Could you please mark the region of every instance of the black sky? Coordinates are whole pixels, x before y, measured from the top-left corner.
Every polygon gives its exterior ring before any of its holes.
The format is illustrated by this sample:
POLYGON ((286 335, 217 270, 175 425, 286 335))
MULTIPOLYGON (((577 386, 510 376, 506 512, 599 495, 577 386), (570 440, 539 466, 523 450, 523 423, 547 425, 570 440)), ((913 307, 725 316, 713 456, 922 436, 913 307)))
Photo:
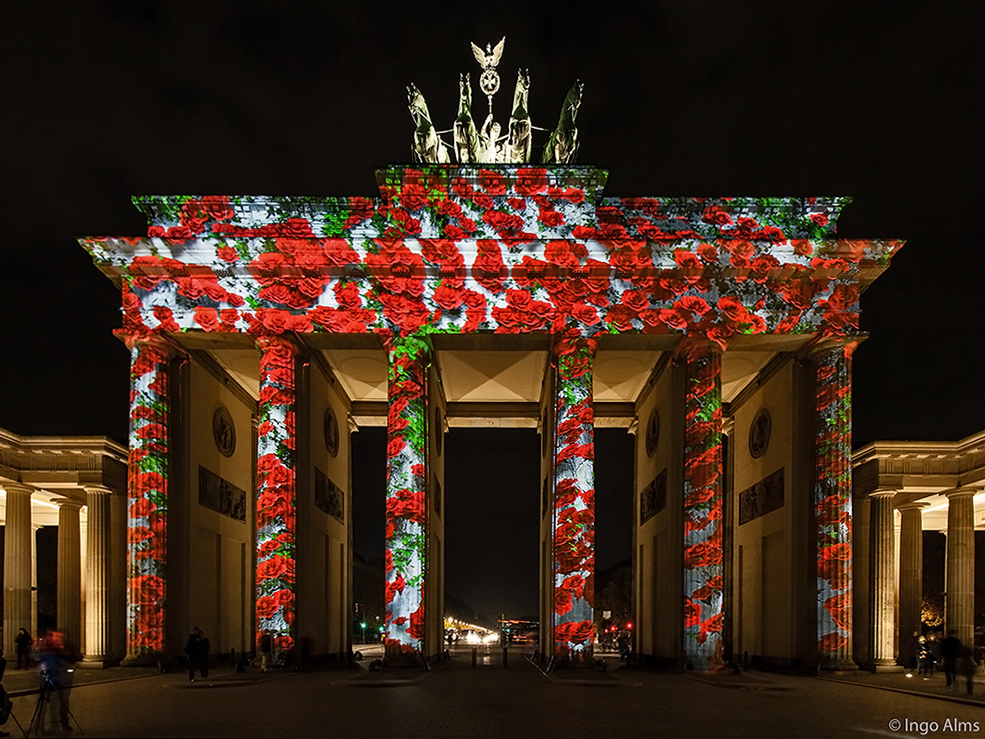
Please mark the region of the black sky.
POLYGON ((435 120, 450 125, 455 113, 458 72, 478 70, 467 44, 508 39, 500 69, 508 98, 517 66, 530 68, 533 123, 552 126, 565 92, 576 77, 585 81, 580 160, 609 169, 608 195, 853 195, 840 223, 840 236, 907 239, 891 267, 863 297, 862 325, 872 336, 855 355, 855 445, 878 439, 957 439, 985 428, 985 395, 978 379, 985 355, 978 283, 985 266, 979 232, 985 183, 985 60, 980 40, 985 8, 980 2, 649 2, 635 7, 594 3, 407 5, 404 11, 371 3, 121 2, 5 3, 0 10, 0 147, 0 336, 0 426, 22 434, 103 434, 126 440, 127 353, 109 332, 119 324, 118 294, 73 239, 81 235, 138 235, 145 226, 128 199, 135 193, 373 195, 374 168, 408 159, 411 128, 403 87, 413 80, 424 93, 435 120))

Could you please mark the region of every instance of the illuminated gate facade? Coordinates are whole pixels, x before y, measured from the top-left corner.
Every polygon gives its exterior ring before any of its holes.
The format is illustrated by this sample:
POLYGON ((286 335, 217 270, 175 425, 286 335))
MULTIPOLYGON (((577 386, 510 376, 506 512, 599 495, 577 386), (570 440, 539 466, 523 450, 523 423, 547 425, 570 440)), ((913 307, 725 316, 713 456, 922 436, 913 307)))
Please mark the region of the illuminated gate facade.
POLYGON ((485 348, 526 337, 551 357, 537 401, 545 462, 542 496, 541 651, 577 662, 591 660, 594 625, 594 363, 610 352, 635 352, 643 378, 629 399, 626 425, 637 422, 636 600, 639 650, 654 657, 684 660, 697 669, 715 669, 723 660, 723 631, 737 606, 735 541, 776 505, 791 512, 782 535, 741 549, 799 562, 795 595, 765 591, 756 597, 794 598, 800 633, 790 652, 797 659, 835 667, 851 662, 851 355, 858 342, 858 294, 887 267, 898 241, 836 239, 835 226, 844 198, 604 198, 605 172, 592 166, 446 165, 392 166, 378 172, 380 198, 177 196, 135 198, 150 225, 146 237, 81 239, 96 263, 123 291, 123 328, 118 332, 132 350, 127 641, 130 661, 179 650, 196 604, 215 597, 217 626, 248 650, 258 631, 269 630, 282 653, 307 646, 325 654, 347 653, 351 501, 349 421, 360 414, 324 355, 372 346, 387 357, 386 649, 392 663, 442 651, 442 436, 448 411, 434 357, 435 347, 485 348), (774 470, 751 463, 732 471, 753 493, 727 483, 722 433, 735 427, 745 434, 784 435, 786 480, 763 482, 774 470), (772 410, 772 427, 757 414, 760 405, 772 410))

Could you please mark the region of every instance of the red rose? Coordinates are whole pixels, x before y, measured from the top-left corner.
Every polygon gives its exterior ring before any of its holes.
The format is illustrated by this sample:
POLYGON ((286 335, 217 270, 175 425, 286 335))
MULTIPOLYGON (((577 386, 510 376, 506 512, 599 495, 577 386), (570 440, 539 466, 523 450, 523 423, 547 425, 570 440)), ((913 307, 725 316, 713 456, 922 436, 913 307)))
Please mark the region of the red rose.
POLYGON ((479 186, 483 188, 489 195, 496 196, 500 196, 505 194, 506 188, 505 178, 500 173, 484 169, 479 171, 479 186))
POLYGON ((262 596, 257 599, 256 606, 256 612, 258 619, 267 619, 272 618, 278 609, 279 606, 276 600, 270 596, 262 596))
POLYGON ((545 168, 523 168, 517 170, 514 185, 514 190, 519 194, 523 196, 530 196, 543 191, 548 188, 548 183, 545 168))
POLYGON ((437 305, 446 310, 454 310, 460 307, 464 302, 465 297, 462 289, 449 287, 444 284, 440 284, 435 290, 433 296, 434 301, 437 305))
POLYGON ((562 615, 571 611, 573 606, 572 601, 572 595, 570 591, 563 588, 555 588, 554 601, 554 612, 559 615, 562 615))
POLYGON ((827 599, 824 604, 824 608, 828 610, 837 626, 842 629, 850 632, 852 628, 852 609, 851 596, 847 591, 833 596, 827 599))
POLYGON ((694 603, 692 599, 688 598, 685 600, 684 613, 684 624, 685 628, 688 628, 699 625, 701 621, 702 610, 700 604, 694 603))
POLYGON ((832 632, 824 635, 818 642, 818 650, 822 652, 833 652, 839 650, 845 646, 848 641, 846 637, 836 632, 832 632))
POLYGON ((274 554, 266 560, 257 563, 257 580, 260 581, 273 579, 288 575, 293 569, 293 561, 281 555, 274 554))
POLYGON ((685 552, 684 565, 686 569, 691 569, 704 566, 716 565, 722 563, 722 551, 720 546, 716 546, 710 542, 704 542, 684 548, 685 552))
POLYGON ((552 209, 541 209, 537 220, 549 228, 555 228, 561 225, 565 222, 564 216, 559 212, 552 209))
POLYGON ((129 581, 128 586, 133 602, 141 604, 159 604, 164 597, 165 587, 164 581, 160 577, 149 575, 132 577, 129 581))
POLYGON ((702 221, 719 226, 730 224, 732 222, 729 214, 719 206, 711 206, 706 209, 702 216, 702 221))
POLYGON ((403 438, 400 436, 394 436, 389 441, 387 449, 387 458, 393 458, 400 454, 407 445, 403 438))
POLYGON ((418 210, 426 204, 426 192, 423 186, 416 184, 405 184, 401 190, 399 195, 399 199, 402 206, 410 211, 418 210))

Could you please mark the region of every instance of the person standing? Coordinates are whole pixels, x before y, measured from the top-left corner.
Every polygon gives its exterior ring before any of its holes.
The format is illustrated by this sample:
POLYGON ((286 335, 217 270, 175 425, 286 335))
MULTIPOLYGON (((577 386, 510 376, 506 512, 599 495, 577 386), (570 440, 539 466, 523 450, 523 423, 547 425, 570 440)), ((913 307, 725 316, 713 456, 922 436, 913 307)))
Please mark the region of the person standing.
POLYGON ((208 677, 208 652, 210 647, 208 639, 199 627, 195 626, 190 633, 186 643, 185 650, 189 665, 189 681, 193 681, 196 667, 199 667, 202 680, 208 677))
POLYGON ((31 657, 31 647, 33 643, 33 639, 28 632, 24 628, 20 628, 15 639, 17 658, 17 662, 16 669, 25 669, 30 667, 31 657))
POLYGON ((42 634, 39 640, 39 660, 42 677, 41 698, 47 705, 41 718, 42 728, 48 723, 54 731, 54 724, 58 724, 63 732, 72 732, 69 722, 69 695, 72 687, 71 672, 66 670, 66 655, 64 643, 64 635, 59 632, 52 630, 42 634), (55 703, 56 699, 58 703, 57 714, 55 703))
POLYGON ((198 660, 201 676, 203 680, 208 679, 209 667, 210 641, 206 634, 199 628, 198 635, 198 660))
POLYGON ((962 644, 955 630, 951 629, 948 634, 940 643, 940 652, 943 660, 946 679, 946 686, 950 687, 954 683, 956 675, 958 657, 962 648, 962 644))
POLYGON ((258 642, 258 646, 261 662, 261 672, 267 672, 271 662, 273 641, 269 630, 263 630, 260 635, 258 642))

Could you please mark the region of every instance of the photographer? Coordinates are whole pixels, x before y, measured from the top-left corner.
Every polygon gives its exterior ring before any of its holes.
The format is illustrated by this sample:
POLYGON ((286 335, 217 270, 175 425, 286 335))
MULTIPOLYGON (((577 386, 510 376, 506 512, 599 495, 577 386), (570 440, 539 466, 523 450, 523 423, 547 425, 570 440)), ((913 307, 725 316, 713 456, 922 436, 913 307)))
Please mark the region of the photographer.
MULTIPOLYGON (((67 669, 66 659, 67 655, 63 633, 52 630, 45 633, 38 639, 39 661, 42 682, 41 683, 42 698, 50 710, 52 727, 56 722, 65 733, 72 731, 69 721, 69 694, 71 687, 71 671, 67 669), (55 708, 56 701, 58 705, 58 714, 56 721, 55 708)), ((43 715, 41 721, 43 728, 47 721, 43 715)))

